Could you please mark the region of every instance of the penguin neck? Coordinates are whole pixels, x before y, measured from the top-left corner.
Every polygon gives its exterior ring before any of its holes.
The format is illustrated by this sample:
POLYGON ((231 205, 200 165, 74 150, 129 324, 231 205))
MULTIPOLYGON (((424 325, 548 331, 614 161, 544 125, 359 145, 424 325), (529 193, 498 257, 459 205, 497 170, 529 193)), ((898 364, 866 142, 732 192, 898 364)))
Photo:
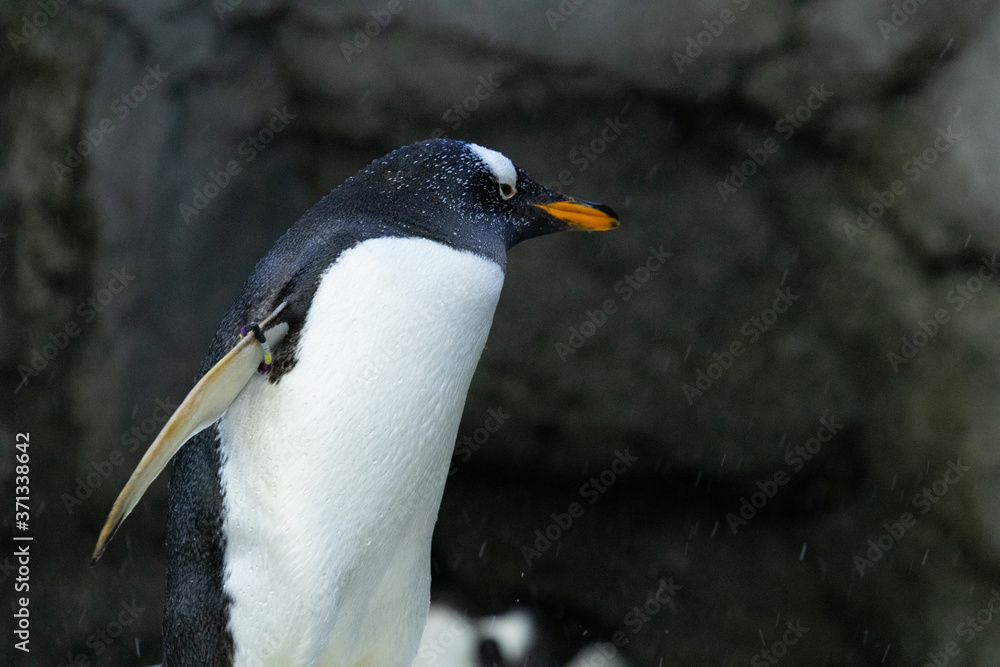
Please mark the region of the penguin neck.
POLYGON ((230 626, 238 661, 262 654, 317 660, 325 655, 368 657, 368 635, 377 645, 386 614, 416 632, 400 632, 399 643, 415 646, 428 602, 430 541, 469 384, 486 340, 503 281, 503 269, 494 261, 423 238, 377 238, 347 249, 322 275, 298 338, 295 366, 274 385, 257 375, 236 399, 219 424, 225 560, 224 585, 231 602, 230 626))

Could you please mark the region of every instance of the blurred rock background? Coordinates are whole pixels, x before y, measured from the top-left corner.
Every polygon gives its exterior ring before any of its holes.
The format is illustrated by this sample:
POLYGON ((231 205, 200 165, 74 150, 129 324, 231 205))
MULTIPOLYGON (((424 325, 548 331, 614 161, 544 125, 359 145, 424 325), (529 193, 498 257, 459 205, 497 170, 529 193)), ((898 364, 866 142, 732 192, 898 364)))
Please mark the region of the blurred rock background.
MULTIPOLYGON (((1000 664, 1000 623, 987 604, 1000 579, 1000 405, 1000 279, 997 275, 1000 144, 1000 6, 986 0, 870 2, 724 0, 680 2, 528 1, 511 5, 376 1, 357 3, 218 1, 211 3, 9 0, 0 5, 0 451, 5 533, 13 529, 13 434, 30 431, 32 460, 32 650, 26 661, 5 631, 0 664, 148 665, 160 661, 166 478, 152 488, 96 568, 87 567, 89 552, 113 499, 164 419, 161 403, 177 403, 187 392, 219 319, 258 259, 309 206, 350 174, 397 146, 441 133, 499 149, 541 180, 618 209, 623 226, 612 234, 547 237, 516 248, 489 343, 471 391, 435 537, 435 595, 480 615, 523 605, 549 620, 549 665, 588 642, 619 639, 619 654, 635 665, 919 665, 1000 664), (584 510, 566 530, 549 526, 575 502, 584 510), (624 472, 610 475, 618 451, 636 459, 624 472), (665 605, 656 596, 671 580, 679 588, 665 605), (277 113, 288 122, 274 134, 262 133, 277 113), (125 604, 135 620, 115 632, 125 604), (240 171, 218 188, 231 159, 240 171)), ((12 546, 0 553, 0 583, 13 611, 12 546)))

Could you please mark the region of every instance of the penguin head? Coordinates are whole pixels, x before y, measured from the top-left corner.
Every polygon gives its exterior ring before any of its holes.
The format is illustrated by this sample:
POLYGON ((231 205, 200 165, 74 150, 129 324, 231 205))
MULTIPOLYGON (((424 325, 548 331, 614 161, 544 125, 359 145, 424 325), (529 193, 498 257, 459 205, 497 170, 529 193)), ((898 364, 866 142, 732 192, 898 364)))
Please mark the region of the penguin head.
POLYGON ((608 206, 566 196, 539 183, 499 152, 471 143, 449 139, 432 139, 402 147, 374 162, 352 179, 369 187, 370 196, 389 199, 380 203, 379 211, 393 210, 407 231, 491 256, 502 254, 518 243, 533 237, 565 230, 601 231, 618 227, 617 214, 608 206))
POLYGON ((456 142, 462 153, 457 161, 462 164, 460 179, 454 179, 452 187, 463 210, 473 221, 496 229, 505 238, 507 250, 523 240, 550 233, 568 230, 600 231, 612 229, 618 226, 617 216, 611 208, 601 204, 571 198, 542 185, 501 153, 473 143, 456 142))

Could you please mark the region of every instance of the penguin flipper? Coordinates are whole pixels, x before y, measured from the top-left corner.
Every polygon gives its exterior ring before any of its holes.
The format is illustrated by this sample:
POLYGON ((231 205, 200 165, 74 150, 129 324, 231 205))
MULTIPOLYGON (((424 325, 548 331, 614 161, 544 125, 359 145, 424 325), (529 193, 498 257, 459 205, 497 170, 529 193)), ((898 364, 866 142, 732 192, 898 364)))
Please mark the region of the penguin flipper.
POLYGON ((91 565, 96 563, 120 525, 137 504, 146 490, 176 453, 190 438, 219 419, 253 375, 269 353, 269 347, 278 345, 288 332, 289 325, 284 321, 266 330, 266 346, 260 344, 257 333, 271 321, 284 307, 284 302, 257 327, 240 340, 222 359, 205 374, 188 394, 149 447, 116 500, 101 531, 91 559, 91 565))

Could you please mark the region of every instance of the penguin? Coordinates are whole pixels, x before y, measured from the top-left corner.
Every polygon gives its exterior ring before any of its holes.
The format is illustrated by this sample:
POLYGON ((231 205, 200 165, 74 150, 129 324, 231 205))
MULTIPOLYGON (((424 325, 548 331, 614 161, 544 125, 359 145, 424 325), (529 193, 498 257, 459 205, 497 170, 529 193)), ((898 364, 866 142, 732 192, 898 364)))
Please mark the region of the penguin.
POLYGON ((91 561, 95 563, 120 525, 167 462, 174 459, 168 490, 167 571, 163 629, 164 665, 338 665, 388 667, 412 664, 429 609, 431 539, 471 378, 486 342, 505 275, 507 250, 528 238, 564 230, 607 230, 618 226, 617 215, 608 206, 567 197, 540 184, 498 151, 453 139, 431 139, 400 148, 373 162, 333 190, 294 223, 259 263, 224 317, 200 369, 199 380, 148 449, 119 496, 101 532, 91 561))

